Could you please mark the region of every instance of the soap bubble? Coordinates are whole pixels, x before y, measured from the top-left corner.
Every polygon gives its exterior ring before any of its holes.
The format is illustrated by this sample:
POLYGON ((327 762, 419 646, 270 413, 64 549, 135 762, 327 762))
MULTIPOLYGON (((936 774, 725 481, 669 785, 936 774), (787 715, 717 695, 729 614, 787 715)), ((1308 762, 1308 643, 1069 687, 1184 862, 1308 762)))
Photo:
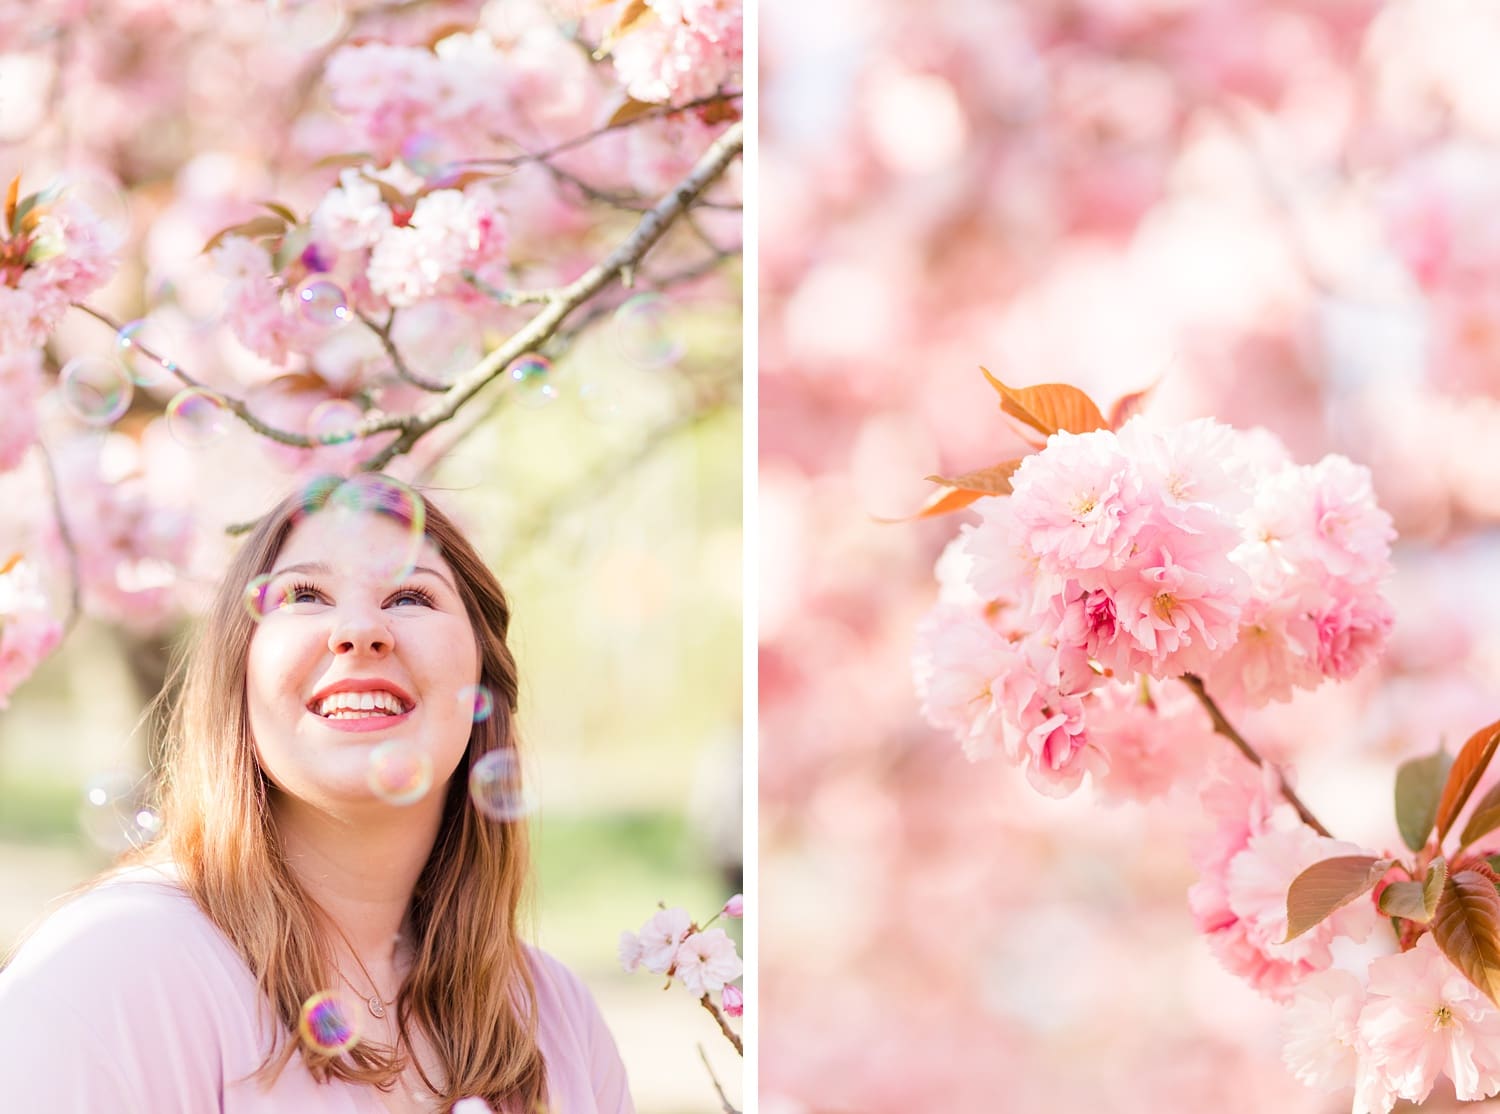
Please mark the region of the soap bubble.
POLYGON ((189 448, 203 448, 223 438, 230 430, 233 418, 227 407, 214 395, 204 389, 190 388, 176 394, 166 408, 166 421, 169 434, 180 444, 189 448))
POLYGON ((326 990, 314 994, 303 1003, 299 1016, 298 1031, 303 1041, 315 1051, 328 1055, 339 1055, 353 1048, 361 1040, 364 1005, 350 993, 340 990, 326 990))
POLYGON ((613 316, 610 329, 616 348, 625 359, 638 367, 655 369, 671 365, 681 358, 685 347, 670 326, 670 305, 660 294, 647 293, 635 296, 622 303, 613 316))
POLYGON ((516 384, 516 395, 522 404, 530 408, 539 408, 555 400, 559 395, 551 380, 552 365, 549 360, 540 355, 529 354, 519 358, 509 366, 509 375, 516 384))
POLYGON ((400 740, 390 740, 376 747, 371 753, 367 770, 367 781, 373 793, 387 803, 404 806, 412 804, 424 797, 431 788, 433 779, 433 763, 430 755, 415 744, 400 740))
POLYGON ((522 782, 520 763, 514 749, 499 749, 483 755, 472 767, 469 780, 469 794, 476 808, 488 818, 504 822, 520 820, 532 810, 522 782))
POLYGON ((72 359, 63 366, 60 375, 60 391, 63 404, 70 413, 88 424, 103 426, 117 421, 130 408, 134 389, 129 373, 113 361, 86 356, 72 359))
POLYGON ((345 292, 336 284, 325 279, 311 279, 298 288, 297 299, 303 319, 320 326, 333 326, 348 321, 351 316, 345 292))

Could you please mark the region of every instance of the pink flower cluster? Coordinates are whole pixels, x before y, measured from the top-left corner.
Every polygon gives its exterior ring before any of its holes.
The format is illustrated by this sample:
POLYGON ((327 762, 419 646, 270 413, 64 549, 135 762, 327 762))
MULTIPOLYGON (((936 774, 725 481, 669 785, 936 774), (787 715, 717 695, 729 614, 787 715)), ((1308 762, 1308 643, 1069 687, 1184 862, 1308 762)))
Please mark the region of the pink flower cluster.
POLYGON ((739 77, 743 62, 743 5, 741 0, 646 0, 650 14, 632 26, 612 48, 616 72, 630 96, 639 102, 681 103, 707 96, 739 77))
POLYGON ((109 280, 117 264, 118 233, 104 224, 86 204, 65 194, 58 200, 35 208, 43 214, 28 232, 0 228, 0 357, 40 347, 71 302, 84 298, 109 280))
POLYGON ((10 471, 20 463, 27 450, 36 441, 37 427, 36 404, 42 392, 41 350, 30 350, 7 355, 0 353, 0 398, 6 401, 0 409, 0 472, 10 471))
POLYGON ((1330 1092, 1354 1087, 1353 1114, 1390 1114, 1398 1099, 1421 1105, 1429 1096, 1439 1075, 1448 1075, 1459 1101, 1479 1100, 1500 1093, 1500 1012, 1442 953, 1431 934, 1426 934, 1409 950, 1375 959, 1369 966, 1365 979, 1337 968, 1309 978, 1299 986, 1286 1015, 1284 1059, 1294 1075, 1304 1083, 1330 1092))
POLYGON ((1189 890, 1189 905, 1213 952, 1225 967, 1271 998, 1284 1001, 1301 981, 1333 964, 1332 941, 1337 936, 1364 941, 1379 919, 1371 899, 1358 900, 1291 941, 1282 943, 1287 931, 1287 891, 1297 875, 1316 862, 1337 856, 1368 854, 1357 845, 1321 836, 1301 821, 1293 807, 1282 799, 1275 772, 1268 766, 1259 772, 1232 755, 1205 784, 1200 793, 1203 810, 1215 827, 1193 851, 1201 879, 1189 890))
POLYGON ((240 236, 228 236, 214 250, 215 267, 229 280, 225 315, 238 339, 249 349, 278 365, 285 365, 294 354, 310 352, 358 313, 383 317, 391 310, 434 299, 472 305, 484 299, 462 276, 469 271, 495 286, 505 286, 507 235, 495 186, 486 182, 422 193, 423 181, 398 164, 379 171, 369 167, 342 171, 339 184, 322 197, 306 225, 308 244, 296 258, 285 260, 279 272, 266 245, 240 236), (381 194, 381 185, 405 195, 407 190, 421 193, 408 210, 381 194))
MULTIPOLYGON (((628 973, 641 969, 676 979, 696 998, 720 991, 723 1008, 732 1017, 743 1012, 743 995, 739 988, 729 985, 742 974, 743 968, 733 940, 720 928, 699 929, 683 908, 668 908, 655 913, 637 933, 621 931, 618 950, 621 965, 628 973)), ((742 899, 738 895, 725 906, 723 913, 732 916, 742 916, 742 899)))
MULTIPOLYGON (((1111 683, 1199 675, 1217 697, 1259 704, 1354 673, 1378 654, 1392 625, 1392 611, 1379 590, 1389 571, 1390 519, 1374 502, 1367 471, 1335 455, 1310 468, 1290 464, 1284 447, 1267 432, 1244 433, 1207 419, 1160 431, 1138 416, 1116 432, 1058 433, 1014 472, 1010 497, 981 500, 979 524, 967 526, 938 566, 945 596, 920 630, 914 670, 928 720, 957 734, 971 758, 1001 748, 1045 794, 1069 794, 1089 771, 1100 781, 1111 760, 1089 727, 1098 715, 1135 707, 1136 696, 1090 696, 1111 683)), ((1178 718, 1183 746, 1206 729, 1203 720, 1178 718)), ((1164 778, 1138 778, 1138 790, 1150 796, 1166 787, 1164 778)), ((1140 731, 1115 736, 1115 751, 1124 758, 1140 731)))
POLYGON ((62 636, 62 624, 49 612, 36 572, 24 561, 14 561, 6 572, 0 574, 0 711, 8 706, 8 697, 58 645, 62 636))

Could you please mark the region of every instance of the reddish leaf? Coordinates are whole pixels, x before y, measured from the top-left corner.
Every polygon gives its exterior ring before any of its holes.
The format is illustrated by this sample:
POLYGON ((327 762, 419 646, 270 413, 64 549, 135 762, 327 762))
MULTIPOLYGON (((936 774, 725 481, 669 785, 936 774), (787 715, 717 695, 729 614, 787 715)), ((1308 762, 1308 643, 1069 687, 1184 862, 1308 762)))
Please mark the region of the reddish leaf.
POLYGON ((1446 881, 1432 921, 1433 935, 1444 954, 1493 1002, 1500 1004, 1500 895, 1491 881, 1477 871, 1461 870, 1446 881))
POLYGON ((1436 826, 1439 843, 1443 840, 1466 803, 1491 760, 1500 741, 1500 720, 1483 728, 1470 737, 1456 757, 1445 784, 1439 803, 1436 819, 1436 826))
POLYGON ((383 201, 394 210, 410 210, 413 206, 414 200, 403 193, 390 183, 374 177, 367 173, 363 176, 375 185, 383 201))
POLYGON ((893 524, 913 521, 918 519, 937 517, 963 509, 983 497, 983 493, 976 491, 966 491, 944 486, 933 492, 919 510, 913 514, 905 517, 889 519, 876 517, 875 521, 885 524, 893 524))
POLYGON ((1403 840, 1412 851, 1419 851, 1425 845, 1435 822, 1440 796, 1453 761, 1441 745, 1437 752, 1429 756, 1408 760, 1399 767, 1395 779, 1395 817, 1403 840))
POLYGON ((1145 402, 1157 384, 1153 384, 1139 391, 1122 396, 1112 405, 1108 418, 1108 429, 1117 430, 1143 409, 1145 402))
POLYGON ((946 477, 934 475, 925 478, 931 481, 966 491, 973 491, 988 495, 1007 495, 1011 493, 1010 479, 1022 462, 1023 458, 1002 462, 993 466, 953 477, 946 477))
POLYGON ((4 213, 4 219, 5 227, 14 231, 14 225, 16 210, 19 198, 19 189, 21 178, 18 173, 10 184, 6 194, 4 213))
POLYGON ((374 161, 374 156, 368 152, 349 152, 329 155, 319 159, 312 165, 316 168, 342 168, 361 165, 374 161))
POLYGON ((1047 436, 1062 430, 1075 433, 1083 433, 1105 428, 1107 424, 1097 405, 1084 391, 1066 384, 1045 384, 1022 388, 1010 388, 981 367, 982 373, 1000 395, 1002 411, 1047 436))
POLYGON ((1433 917, 1447 878, 1446 861, 1440 858, 1430 865, 1424 882, 1404 881, 1392 883, 1382 891, 1378 903, 1380 911, 1388 915, 1426 924, 1433 917))
POLYGON ((1335 911, 1371 889, 1394 863, 1392 859, 1378 859, 1372 856, 1341 856, 1314 863, 1293 880, 1287 895, 1287 934, 1283 942, 1288 942, 1320 923, 1335 911))
POLYGON ((660 107, 649 102, 642 102, 628 96, 624 103, 613 113, 608 122, 608 126, 613 127, 620 126, 640 117, 651 111, 660 107))
POLYGON ((1500 783, 1496 783, 1476 804, 1460 836, 1460 847, 1466 846, 1500 826, 1500 783))
POLYGON ((263 215, 219 231, 205 245, 201 252, 207 253, 219 245, 223 240, 232 236, 239 236, 252 239, 281 234, 287 226, 286 222, 279 216, 263 215))

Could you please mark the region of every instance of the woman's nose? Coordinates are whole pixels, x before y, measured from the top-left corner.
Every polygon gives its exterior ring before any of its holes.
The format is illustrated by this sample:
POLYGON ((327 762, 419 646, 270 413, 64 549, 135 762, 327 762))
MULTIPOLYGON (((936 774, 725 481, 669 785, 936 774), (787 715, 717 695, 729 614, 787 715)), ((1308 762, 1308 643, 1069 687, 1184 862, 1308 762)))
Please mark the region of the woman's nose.
POLYGON ((335 655, 350 654, 363 654, 382 656, 390 652, 393 647, 392 633, 381 612, 364 609, 351 609, 339 613, 330 631, 329 648, 335 655))

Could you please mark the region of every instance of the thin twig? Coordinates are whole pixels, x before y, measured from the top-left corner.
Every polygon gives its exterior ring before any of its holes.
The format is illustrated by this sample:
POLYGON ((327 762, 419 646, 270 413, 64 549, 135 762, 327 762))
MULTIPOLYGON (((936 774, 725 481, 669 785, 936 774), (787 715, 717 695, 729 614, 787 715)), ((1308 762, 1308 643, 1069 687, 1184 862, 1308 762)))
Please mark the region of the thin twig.
POLYGON ((645 213, 629 237, 604 259, 558 292, 559 296, 472 369, 458 377, 445 395, 424 410, 409 416, 400 436, 362 466, 365 471, 378 471, 397 456, 407 452, 429 431, 450 419, 475 394, 520 356, 535 350, 556 332, 568 315, 628 269, 633 267, 700 195, 739 154, 743 146, 743 122, 736 123, 719 136, 680 183, 649 212, 645 213))
POLYGON ((712 1001, 708 993, 704 993, 700 1000, 700 1004, 714 1017, 723 1033, 739 1054, 743 1057, 743 1047, 741 1038, 728 1024, 726 1019, 719 1009, 712 1001))
POLYGON ((430 380, 411 371, 396 347, 391 334, 396 311, 392 308, 384 325, 379 325, 364 313, 357 313, 358 318, 381 342, 392 362, 397 375, 405 381, 423 390, 433 393, 444 393, 447 389, 447 385, 430 380))
POLYGON ((43 460, 59 535, 67 555, 70 587, 69 608, 64 624, 64 635, 70 633, 80 617, 82 605, 81 596, 82 592, 80 566, 77 546, 68 523, 62 500, 59 480, 54 461, 44 442, 38 439, 37 446, 43 460))
POLYGON ((731 1104, 707 1057, 703 1046, 700 1042, 697 1046, 700 1057, 708 1073, 722 1105, 725 1114, 741 1114, 738 1110, 731 1104))
MULTIPOLYGON (((1233 726, 1213 699, 1207 692, 1202 680, 1193 674, 1184 674, 1180 679, 1195 695, 1210 715, 1215 732, 1227 738, 1249 760, 1258 767, 1265 766, 1265 761, 1233 726)), ((1275 768, 1282 795, 1295 808, 1303 822, 1325 837, 1332 837, 1330 833, 1301 800, 1289 784, 1279 768, 1275 768)))
POLYGON ((513 156, 477 157, 455 161, 455 165, 487 165, 518 166, 534 161, 544 161, 590 142, 610 132, 635 125, 646 120, 675 115, 701 107, 737 100, 742 96, 740 90, 727 90, 708 95, 679 105, 665 105, 645 110, 626 120, 610 123, 541 151, 527 152, 513 156))

